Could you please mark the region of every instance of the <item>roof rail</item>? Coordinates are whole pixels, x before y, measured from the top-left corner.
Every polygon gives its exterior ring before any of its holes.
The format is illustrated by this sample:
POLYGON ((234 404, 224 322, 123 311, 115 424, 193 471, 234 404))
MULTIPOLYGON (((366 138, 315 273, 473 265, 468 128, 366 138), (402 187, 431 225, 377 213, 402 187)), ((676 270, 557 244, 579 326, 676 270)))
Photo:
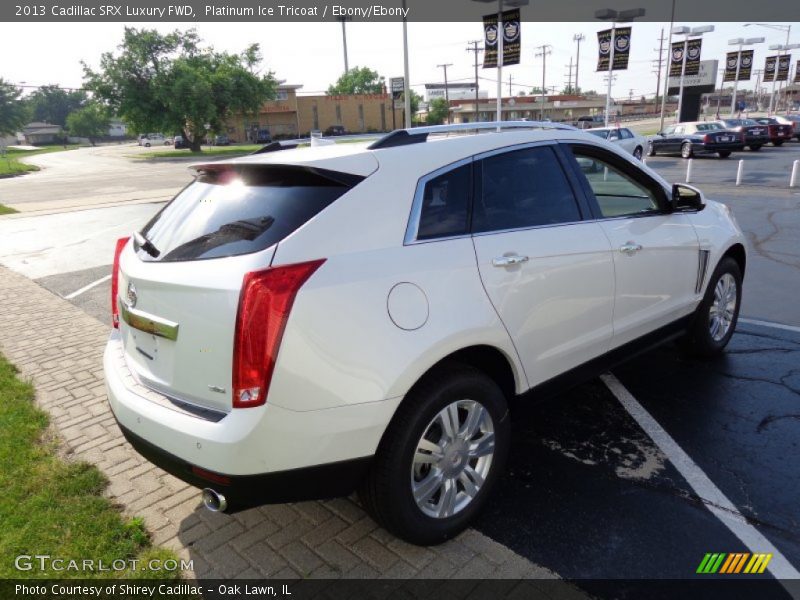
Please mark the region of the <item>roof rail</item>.
POLYGON ((456 124, 428 126, 394 130, 370 145, 369 149, 379 149, 426 142, 429 134, 445 134, 453 132, 490 130, 525 129, 543 129, 576 130, 572 125, 547 121, 493 121, 491 122, 463 123, 456 124))

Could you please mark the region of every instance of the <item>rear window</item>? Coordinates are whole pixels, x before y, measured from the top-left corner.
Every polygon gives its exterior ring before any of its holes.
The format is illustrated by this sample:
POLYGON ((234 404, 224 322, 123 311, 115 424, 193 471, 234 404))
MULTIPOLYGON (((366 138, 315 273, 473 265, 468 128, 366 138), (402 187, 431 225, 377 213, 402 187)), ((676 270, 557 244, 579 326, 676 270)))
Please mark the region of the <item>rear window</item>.
POLYGON ((225 165, 199 173, 198 179, 173 198, 140 232, 152 244, 159 256, 136 246, 140 259, 147 261, 186 261, 227 257, 261 251, 285 238, 363 180, 363 177, 326 170, 292 166, 258 165, 225 165))
POLYGON ((588 130, 588 133, 605 140, 608 136, 608 131, 606 130, 588 130))

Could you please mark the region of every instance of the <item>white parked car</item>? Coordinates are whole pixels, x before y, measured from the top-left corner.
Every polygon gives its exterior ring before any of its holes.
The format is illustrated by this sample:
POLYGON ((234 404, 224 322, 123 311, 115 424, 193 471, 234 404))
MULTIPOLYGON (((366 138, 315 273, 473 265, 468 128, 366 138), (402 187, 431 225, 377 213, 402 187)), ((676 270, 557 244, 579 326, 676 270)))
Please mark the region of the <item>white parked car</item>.
POLYGON ((201 489, 208 508, 232 511, 257 504, 346 495, 357 489, 365 508, 391 532, 416 544, 440 543, 459 532, 476 516, 503 471, 511 433, 508 400, 521 394, 527 397, 592 376, 653 343, 682 336, 686 347, 704 356, 720 352, 729 341, 737 322, 745 267, 745 239, 727 208, 687 185, 671 185, 631 156, 586 133, 555 123, 503 123, 503 132, 465 133, 497 126, 484 123, 400 130, 368 143, 288 149, 195 166, 199 175, 131 239, 118 241, 112 276, 113 330, 103 357, 109 400, 122 431, 136 448, 155 463, 201 489))
POLYGON ((607 128, 595 128, 587 130, 587 132, 599 138, 613 143, 632 155, 638 160, 641 160, 645 149, 647 148, 647 143, 646 138, 635 133, 628 128, 616 127, 611 127, 607 128))

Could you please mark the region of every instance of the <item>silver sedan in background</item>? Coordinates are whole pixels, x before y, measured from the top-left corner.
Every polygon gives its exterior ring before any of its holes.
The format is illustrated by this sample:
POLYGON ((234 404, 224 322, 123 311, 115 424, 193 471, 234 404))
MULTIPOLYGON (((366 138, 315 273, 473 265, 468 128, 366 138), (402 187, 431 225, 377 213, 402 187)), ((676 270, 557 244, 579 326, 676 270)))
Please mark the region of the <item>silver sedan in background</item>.
POLYGON ((641 160, 646 144, 646 139, 627 128, 617 127, 609 128, 595 128, 587 130, 587 132, 608 141, 620 146, 627 152, 633 155, 636 159, 641 160))

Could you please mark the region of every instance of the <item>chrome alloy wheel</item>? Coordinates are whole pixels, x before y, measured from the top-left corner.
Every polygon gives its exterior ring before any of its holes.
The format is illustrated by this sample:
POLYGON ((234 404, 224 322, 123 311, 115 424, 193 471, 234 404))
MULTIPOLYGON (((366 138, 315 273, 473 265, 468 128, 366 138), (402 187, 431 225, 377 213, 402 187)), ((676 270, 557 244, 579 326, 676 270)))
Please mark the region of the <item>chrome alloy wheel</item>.
POLYGON ((737 283, 733 276, 729 273, 724 273, 717 283, 714 290, 714 298, 709 310, 709 331, 713 340, 717 342, 721 341, 726 335, 731 327, 735 312, 737 300, 737 283))
POLYGON ((489 474, 495 449, 494 423, 490 414, 479 402, 471 400, 458 400, 446 406, 430 421, 416 447, 411 472, 411 490, 416 504, 424 514, 434 518, 448 518, 463 510, 475 498, 489 474))

